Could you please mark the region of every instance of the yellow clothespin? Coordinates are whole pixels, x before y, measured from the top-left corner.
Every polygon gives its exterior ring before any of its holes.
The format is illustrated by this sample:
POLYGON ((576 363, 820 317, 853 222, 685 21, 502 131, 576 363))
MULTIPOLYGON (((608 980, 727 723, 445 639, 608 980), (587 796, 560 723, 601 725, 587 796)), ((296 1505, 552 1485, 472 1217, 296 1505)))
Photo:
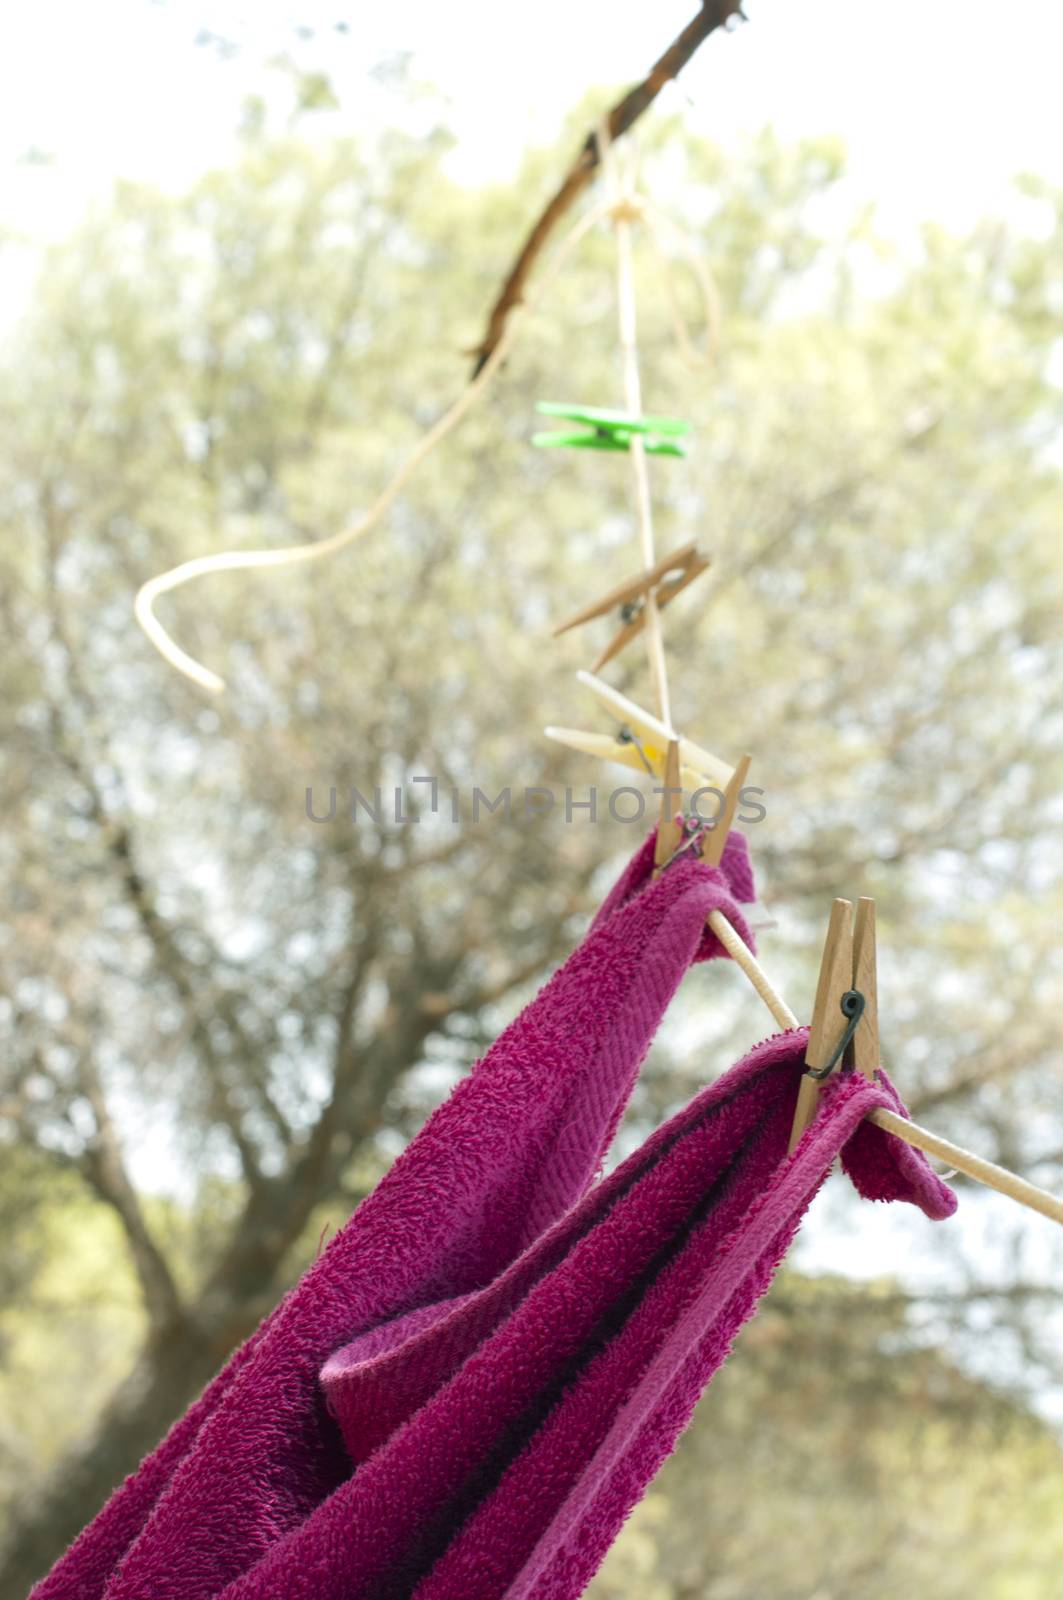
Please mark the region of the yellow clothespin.
POLYGON ((703 844, 701 857, 710 865, 719 865, 748 773, 751 757, 745 753, 724 783, 722 790, 703 773, 680 763, 677 777, 674 768, 669 773, 669 756, 674 746, 677 760, 683 740, 669 740, 662 755, 656 746, 646 747, 640 739, 637 745, 630 736, 601 734, 548 726, 544 731, 547 737, 576 751, 647 773, 661 781, 663 787, 661 824, 655 850, 655 870, 664 866, 682 843, 682 831, 674 822, 676 789, 691 797, 708 786, 723 794, 722 803, 703 844))
MULTIPOLYGON (((609 734, 549 726, 544 731, 548 738, 576 751, 663 779, 665 764, 656 748, 649 751, 641 740, 638 747, 630 733, 609 734)), ((709 781, 707 775, 681 762, 680 779, 684 792, 692 794, 709 781)))
POLYGON ((571 730, 547 729, 547 734, 572 747, 643 769, 662 779, 663 795, 655 852, 655 872, 659 872, 682 844, 682 830, 674 819, 680 790, 692 795, 707 787, 721 791, 724 799, 703 850, 703 859, 718 866, 749 768, 750 756, 744 756, 735 769, 689 740, 677 736, 658 719, 587 671, 576 674, 621 722, 621 733, 613 740, 598 743, 602 736, 586 735, 571 730), (634 745, 635 760, 626 752, 634 745))
MULTIPOLYGON (((637 736, 640 745, 657 771, 662 771, 668 745, 676 734, 652 714, 645 711, 591 673, 579 671, 576 678, 605 705, 621 724, 637 736)), ((702 776, 707 785, 725 789, 735 771, 728 763, 683 737, 678 737, 681 764, 702 776)))
POLYGON ((691 542, 658 562, 652 567, 619 584, 600 599, 583 608, 553 630, 556 637, 591 620, 618 609, 622 626, 595 661, 591 670, 596 672, 642 632, 645 625, 645 609, 647 597, 652 595, 660 612, 710 565, 710 559, 700 554, 695 543, 691 542))
POLYGON ((801 1079, 789 1146, 791 1153, 814 1118, 821 1084, 842 1062, 872 1080, 880 1063, 877 1008, 877 968, 874 900, 866 898, 859 899, 854 933, 851 901, 836 899, 833 905, 822 958, 805 1060, 807 1069, 801 1079))

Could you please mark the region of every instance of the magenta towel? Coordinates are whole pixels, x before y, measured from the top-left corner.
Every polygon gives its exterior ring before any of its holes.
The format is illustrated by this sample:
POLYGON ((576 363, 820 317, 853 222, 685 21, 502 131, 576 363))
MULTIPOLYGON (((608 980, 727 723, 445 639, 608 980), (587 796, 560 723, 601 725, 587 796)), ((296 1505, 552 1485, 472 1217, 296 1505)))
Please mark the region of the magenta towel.
POLYGON ((904 1111, 884 1074, 876 1086, 851 1073, 827 1085, 816 1121, 791 1158, 785 1155, 807 1037, 804 1028, 768 1040, 672 1119, 488 1286, 373 1329, 326 1362, 321 1380, 357 1471, 303 1525, 223 1592, 223 1600, 407 1600, 570 1600, 582 1593, 625 1517, 675 1443, 699 1396, 766 1287, 838 1152, 858 1189, 873 1198, 910 1200, 936 1219, 952 1214, 956 1199, 918 1154, 862 1120, 876 1104, 904 1111))
MULTIPOLYGON (((718 870, 684 854, 651 884, 652 838, 636 853, 580 946, 433 1117, 322 1255, 35 1588, 36 1600, 211 1600, 312 1519, 349 1477, 352 1468, 319 1386, 319 1371, 337 1348, 403 1317, 432 1319, 435 1306, 488 1288, 584 1194, 599 1169, 654 1031, 688 965, 725 953, 704 923, 717 907, 749 941, 740 905, 754 894, 745 841, 733 833, 718 870)), ((285 1591, 267 1580, 263 1595, 275 1600, 285 1591)))

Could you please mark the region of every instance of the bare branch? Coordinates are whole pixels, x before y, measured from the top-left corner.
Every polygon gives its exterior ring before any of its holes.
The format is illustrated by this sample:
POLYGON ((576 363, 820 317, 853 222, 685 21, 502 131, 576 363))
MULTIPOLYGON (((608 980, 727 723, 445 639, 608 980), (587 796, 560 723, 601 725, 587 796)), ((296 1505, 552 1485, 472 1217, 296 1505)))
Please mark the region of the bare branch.
MULTIPOLYGON (((104 801, 90 761, 84 759, 65 708, 52 700, 49 704, 53 749, 88 796, 90 815, 117 870, 117 880, 150 943, 158 967, 185 1006, 191 1023, 190 1034, 208 1070, 214 1107, 234 1142, 246 1179, 252 1186, 263 1182, 259 1152, 243 1130, 243 1107, 235 1102, 211 1029, 212 1017, 223 1022, 245 1060, 256 1052, 240 1025, 232 995, 221 989, 212 994, 209 1015, 201 996, 198 978, 181 950, 170 924, 160 915, 137 860, 134 837, 129 822, 104 801)), ((52 636, 62 651, 70 699, 82 708, 88 726, 100 726, 98 710, 78 671, 77 654, 67 634, 56 574, 58 540, 49 493, 41 493, 47 544, 45 571, 52 636)), ((281 1113, 258 1080, 255 1088, 264 1110, 278 1129, 284 1126, 281 1113)), ((111 767, 118 774, 118 764, 107 752, 111 767)))
MULTIPOLYGON (((537 261, 559 222, 589 185, 600 161, 596 129, 590 131, 568 173, 529 233, 491 311, 483 340, 476 350, 475 378, 498 344, 511 311, 523 300, 524 290, 537 261)), ((704 0, 700 10, 655 63, 645 78, 631 89, 608 112, 609 137, 613 142, 622 137, 654 101, 666 83, 674 79, 709 35, 723 26, 740 11, 740 0, 704 0)))
POLYGON ((154 1331, 175 1327, 183 1318, 184 1311, 177 1287, 167 1263, 154 1239, 127 1171, 114 1127, 97 1074, 89 1062, 83 1062, 79 1071, 80 1087, 91 1107, 96 1127, 96 1137, 87 1147, 78 1164, 87 1181, 99 1197, 115 1211, 125 1231, 149 1320, 154 1331))

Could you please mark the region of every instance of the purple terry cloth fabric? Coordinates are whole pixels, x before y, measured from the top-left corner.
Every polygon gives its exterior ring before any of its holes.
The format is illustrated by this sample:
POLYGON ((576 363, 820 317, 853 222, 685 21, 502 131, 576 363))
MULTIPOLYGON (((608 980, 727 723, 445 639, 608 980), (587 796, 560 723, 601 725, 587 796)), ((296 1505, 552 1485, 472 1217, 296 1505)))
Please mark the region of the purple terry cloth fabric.
POLYGON ((768 1285, 810 1202, 838 1153, 859 1191, 873 1198, 909 1200, 934 1219, 952 1214, 956 1199, 920 1155, 862 1120, 877 1105, 904 1112, 884 1073, 874 1085, 850 1072, 826 1085, 816 1120, 791 1157, 785 1153, 808 1035, 804 1029, 771 1037, 667 1123, 488 1285, 375 1329, 340 1350, 323 1366, 322 1383, 356 1469, 350 1479, 258 1563, 222 1592, 225 1600, 570 1600, 582 1593, 627 1514, 673 1446, 701 1393, 768 1285))
POLYGON ((654 1031, 687 966, 726 953, 704 923, 717 907, 751 943, 739 902, 753 898, 746 841, 734 832, 716 870, 686 853, 651 883, 653 836, 636 853, 583 942, 436 1113, 320 1257, 32 1592, 36 1600, 211 1600, 307 1519, 350 1476, 350 1463, 319 1387, 319 1370, 338 1347, 403 1318, 430 1322, 442 1304, 486 1289, 584 1194, 599 1169, 654 1031))

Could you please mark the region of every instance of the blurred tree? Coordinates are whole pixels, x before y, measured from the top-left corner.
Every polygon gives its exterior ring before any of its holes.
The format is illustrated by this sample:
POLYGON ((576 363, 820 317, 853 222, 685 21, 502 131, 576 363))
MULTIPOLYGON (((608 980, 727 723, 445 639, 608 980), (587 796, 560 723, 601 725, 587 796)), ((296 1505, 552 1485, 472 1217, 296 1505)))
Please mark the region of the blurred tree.
MULTIPOLYGON (((209 179, 183 204, 131 189, 45 270, 35 321, 23 330, 19 388, 7 394, 16 461, 3 486, 7 623, 30 646, 10 672, 8 798, 26 806, 27 832, 4 847, 13 911, 4 943, 5 1035, 20 1042, 7 1067, 4 1108, 10 1132, 71 1167, 120 1221, 148 1325, 142 1354, 103 1412, 80 1417, 86 1439, 58 1478, 57 1498, 27 1521, 11 1562, 19 1583, 41 1567, 263 1314, 307 1256, 307 1221, 324 1201, 335 1206, 383 1129, 414 1117, 479 1051, 488 1008, 541 972, 571 943, 606 838, 587 826, 561 840, 469 815, 472 791, 551 778, 530 736, 515 754, 512 731, 543 720, 521 569, 485 555, 504 449, 439 462, 366 557, 310 579, 229 591, 195 645, 208 653, 232 641, 235 693, 215 711, 155 660, 128 616, 135 579, 203 544, 295 539, 350 513, 414 440, 461 366, 444 332, 456 305, 470 299, 458 196, 447 197, 437 166, 443 143, 393 140, 366 156, 347 144, 322 155, 297 144, 253 144, 241 169, 209 179), (193 1182, 228 1179, 237 1201, 223 1214, 198 1207, 198 1274, 184 1285, 150 1218, 132 1155, 147 1137, 193 1182), (427 810, 417 773, 440 781, 441 815, 416 825, 394 821, 394 786, 427 810), (29 418, 23 397, 48 385, 54 398, 29 418), (380 820, 348 802, 382 789, 380 820), (449 788, 460 790, 465 826, 449 824, 449 788), (444 300, 424 284, 450 278, 444 300)), ((526 565, 541 572, 561 554, 534 543, 526 565)), ((196 635, 200 595, 181 606, 180 625, 196 635)), ((485 419, 479 451, 495 449, 485 419)))
POLYGON ((1044 1425, 962 1374, 940 1351, 925 1349, 896 1360, 896 1343, 905 1339, 904 1304, 884 1285, 859 1288, 825 1279, 805 1284, 789 1273, 777 1283, 769 1305, 740 1337, 740 1356, 722 1371, 679 1448, 629 1522, 588 1593, 592 1600, 828 1600, 893 1600, 900 1594, 928 1594, 939 1600, 1053 1600, 1062 1593, 1063 1531, 1056 1511, 1063 1488, 1063 1451, 1044 1425))
POLYGON ((1 1178, 5 1244, 3 1291, 0 1295, 0 1503, 8 1510, 61 1459, 71 1443, 70 1419, 97 1415, 136 1357, 145 1329, 135 1275, 128 1263, 118 1218, 91 1200, 76 1177, 33 1152, 18 1151, 5 1161, 1 1178))
MULTIPOLYGON (((180 593, 166 611, 184 645, 227 673, 230 695, 209 704, 157 659, 131 621, 131 596, 143 578, 202 550, 288 542, 330 531, 365 503, 451 396, 525 214, 549 187, 552 158, 532 157, 519 190, 460 190, 445 175, 446 135, 328 140, 250 120, 242 159, 179 199, 129 186, 43 265, 35 307, 6 351, 0 412, 11 445, 0 468, 4 624, 21 646, 4 664, 5 929, 1 935, 4 1137, 117 1221, 115 1296, 135 1277, 145 1332, 135 1363, 101 1408, 94 1387, 68 1422, 69 1455, 22 1506, 0 1584, 13 1593, 39 1573, 270 1306, 522 996, 578 935, 609 860, 634 844, 634 829, 469 815, 471 791, 609 781, 537 737, 543 720, 582 721, 568 674, 585 657, 583 638, 544 651, 545 624, 632 567, 624 462, 539 456, 525 445, 535 398, 616 396, 609 239, 591 240, 489 401, 426 466, 384 530, 322 568, 218 579, 180 593), (462 793, 464 818, 389 816, 395 785, 424 813, 422 774, 462 793), (386 814, 377 821, 345 802, 378 786, 386 814)), ((942 1126, 1050 1182, 1061 1172, 1055 1021, 1060 1001, 1056 817, 1061 762, 1059 469, 1047 443, 1060 411, 1051 377, 1063 240, 1058 201, 1040 196, 1037 229, 988 227, 961 241, 930 230, 915 253, 890 255, 841 201, 839 152, 829 144, 785 148, 766 136, 740 162, 672 138, 686 168, 667 168, 721 281, 728 335, 716 373, 686 371, 673 349, 658 277, 644 271, 648 404, 701 423, 698 454, 660 474, 663 545, 699 530, 716 555, 714 581, 669 609, 678 717, 721 752, 755 746, 770 819, 753 837, 761 873, 786 911, 772 963, 806 994, 829 895, 860 886, 881 902, 887 1037, 904 1055, 904 1090, 942 1126)), ((699 974, 705 1050, 651 1076, 639 1110, 652 1117, 764 1029, 732 972, 699 974)), ((620 685, 643 697, 642 663, 625 659, 620 685)))

